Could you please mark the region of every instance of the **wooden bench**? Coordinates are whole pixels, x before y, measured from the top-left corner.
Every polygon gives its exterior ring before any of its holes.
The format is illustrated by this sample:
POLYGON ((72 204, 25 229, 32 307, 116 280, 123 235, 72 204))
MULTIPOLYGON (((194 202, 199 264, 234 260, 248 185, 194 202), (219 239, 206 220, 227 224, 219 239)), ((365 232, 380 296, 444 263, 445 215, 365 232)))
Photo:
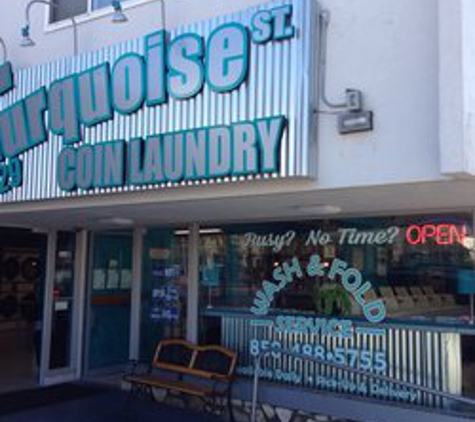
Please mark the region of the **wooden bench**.
POLYGON ((201 398, 206 403, 212 405, 212 410, 223 409, 223 400, 217 400, 226 398, 231 421, 234 421, 231 399, 231 391, 237 359, 237 354, 220 346, 198 346, 181 339, 174 339, 170 340, 162 340, 157 346, 152 363, 145 367, 137 361, 133 362, 124 375, 123 380, 131 384, 131 393, 141 394, 146 393, 154 400, 153 389, 156 388, 169 390, 201 398))

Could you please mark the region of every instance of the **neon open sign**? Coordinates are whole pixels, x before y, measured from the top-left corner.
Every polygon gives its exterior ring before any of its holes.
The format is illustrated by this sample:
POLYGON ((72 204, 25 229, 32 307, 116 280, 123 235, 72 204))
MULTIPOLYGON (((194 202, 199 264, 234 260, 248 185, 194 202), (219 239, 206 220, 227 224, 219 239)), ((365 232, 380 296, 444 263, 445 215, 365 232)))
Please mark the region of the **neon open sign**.
POLYGON ((432 242, 438 245, 444 245, 463 244, 467 236, 467 230, 466 226, 458 226, 454 224, 444 223, 438 224, 431 224, 417 225, 415 224, 408 227, 406 231, 406 241, 412 245, 423 245, 432 242))

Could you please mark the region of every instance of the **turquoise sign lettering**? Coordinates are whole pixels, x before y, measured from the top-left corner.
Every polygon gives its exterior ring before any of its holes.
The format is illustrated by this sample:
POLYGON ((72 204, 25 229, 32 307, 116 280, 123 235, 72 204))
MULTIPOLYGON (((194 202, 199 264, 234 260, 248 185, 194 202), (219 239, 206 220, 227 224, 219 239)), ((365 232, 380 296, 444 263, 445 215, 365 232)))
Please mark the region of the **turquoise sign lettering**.
MULTIPOLYGON (((264 164, 275 160, 273 148, 267 148, 261 143, 255 142, 245 149, 235 147, 236 139, 240 138, 245 129, 249 138, 256 139, 262 135, 262 129, 259 125, 259 121, 235 123, 231 125, 196 129, 173 133, 157 134, 146 139, 136 138, 127 143, 123 141, 105 142, 64 148, 58 158, 58 181, 60 188, 66 191, 122 186, 126 184, 141 185, 197 179, 207 179, 243 173, 242 163, 247 161, 249 157, 260 157, 252 161, 255 172, 262 172, 264 164)), ((282 266, 282 276, 288 284, 295 274, 303 275, 303 270, 296 261, 282 266)), ((268 135, 270 144, 279 145, 284 132, 277 130, 268 135)), ((269 125, 277 127, 285 126, 285 119, 281 116, 268 119, 269 125)))
MULTIPOLYGON (((86 190, 98 187, 182 181, 278 172, 280 164, 280 147, 287 122, 284 116, 274 116, 212 128, 203 127, 179 133, 168 133, 151 137, 101 145, 95 140, 94 145, 80 145, 87 129, 113 119, 115 113, 128 116, 144 107, 155 107, 168 102, 189 100, 205 88, 217 95, 227 93, 240 87, 249 75, 250 43, 261 44, 289 39, 296 34, 292 22, 292 6, 279 7, 258 11, 251 19, 249 27, 235 21, 217 26, 206 39, 195 33, 185 33, 170 39, 170 34, 160 30, 145 37, 143 53, 129 52, 117 58, 114 63, 103 63, 78 73, 69 74, 39 89, 0 112, 0 163, 17 157, 26 151, 48 141, 48 131, 62 138, 65 147, 58 159, 58 185, 65 191, 86 190)), ((13 75, 9 63, 0 66, 0 95, 13 88, 13 75)))

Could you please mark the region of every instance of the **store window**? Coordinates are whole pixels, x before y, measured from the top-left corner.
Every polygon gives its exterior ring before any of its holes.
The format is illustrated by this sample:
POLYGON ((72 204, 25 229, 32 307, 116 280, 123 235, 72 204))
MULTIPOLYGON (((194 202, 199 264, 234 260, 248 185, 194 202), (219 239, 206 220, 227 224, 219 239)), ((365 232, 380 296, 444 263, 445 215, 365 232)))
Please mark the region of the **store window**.
MULTIPOLYGON (((74 17, 88 13, 102 8, 111 7, 111 0, 55 0, 55 3, 59 6, 50 8, 50 23, 58 22, 69 18, 74 17)), ((122 2, 129 1, 127 0, 122 0, 122 2)))
POLYGON ((88 0, 57 0, 56 2, 58 6, 50 8, 50 23, 52 23, 60 21, 83 14, 87 13, 88 9, 88 0))
POLYGON ((153 355, 156 344, 163 338, 186 338, 187 295, 188 291, 187 267, 188 251, 188 230, 165 229, 148 229, 144 239, 144 246, 141 307, 140 346, 140 359, 149 360, 153 355))
MULTIPOLYGON (((365 292, 366 301, 381 299, 385 302, 388 318, 399 320, 423 320, 460 324, 470 322, 470 292, 475 289, 473 278, 473 262, 474 256, 471 220, 468 216, 460 215, 451 217, 421 217, 367 218, 295 223, 263 224, 222 227, 217 231, 201 236, 200 259, 201 301, 202 309, 231 308, 251 308, 255 296, 265 280, 272 281, 274 269, 297 258, 302 267, 306 266, 313 255, 318 254, 324 267, 331 267, 335 258, 360 271, 366 280, 370 280, 373 288, 365 292)), ((303 274, 286 287, 285 292, 276 295, 271 307, 275 310, 284 310, 353 317, 361 317, 361 307, 355 297, 338 282, 325 276, 303 274)))
POLYGON ((383 389, 374 378, 356 378, 351 372, 341 373, 331 365, 340 364, 354 370, 458 395, 475 395, 473 376, 475 369, 474 347, 473 300, 475 294, 474 243, 471 214, 347 219, 237 225, 215 227, 200 236, 200 342, 219 343, 239 352, 238 375, 254 376, 254 357, 269 348, 311 356, 324 363, 308 364, 304 372, 300 361, 275 352, 264 359, 263 378, 269 381, 335 392, 433 407, 451 406, 437 396, 425 395, 418 389, 385 382, 383 389))

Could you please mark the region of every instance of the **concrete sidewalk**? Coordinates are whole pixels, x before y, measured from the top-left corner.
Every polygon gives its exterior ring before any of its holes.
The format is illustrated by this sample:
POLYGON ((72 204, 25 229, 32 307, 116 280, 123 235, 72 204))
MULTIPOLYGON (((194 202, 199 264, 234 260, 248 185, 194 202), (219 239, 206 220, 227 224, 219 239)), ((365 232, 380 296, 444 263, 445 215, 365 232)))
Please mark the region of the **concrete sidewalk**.
POLYGON ((195 413, 190 410, 169 407, 158 404, 146 399, 130 398, 128 394, 120 391, 108 389, 86 397, 73 398, 49 404, 33 406, 25 410, 21 410, 21 401, 14 411, 0 417, 0 422, 174 422, 218 422, 223 420, 208 414, 202 413, 195 413))

